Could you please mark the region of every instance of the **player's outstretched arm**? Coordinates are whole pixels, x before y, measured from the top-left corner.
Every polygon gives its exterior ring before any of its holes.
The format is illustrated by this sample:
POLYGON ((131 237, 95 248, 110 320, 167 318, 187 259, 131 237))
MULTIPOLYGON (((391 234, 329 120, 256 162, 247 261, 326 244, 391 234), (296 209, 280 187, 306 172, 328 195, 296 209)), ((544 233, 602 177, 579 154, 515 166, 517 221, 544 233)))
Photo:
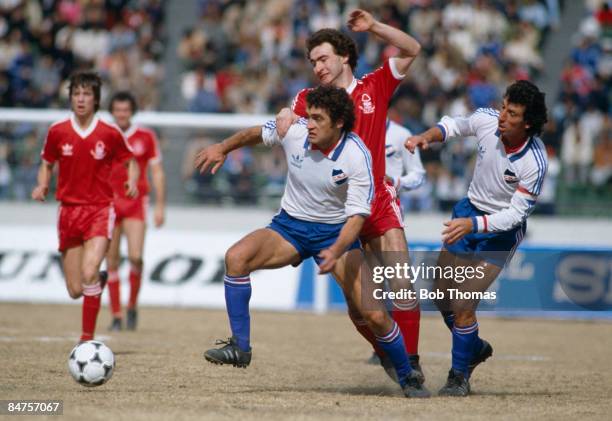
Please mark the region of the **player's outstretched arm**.
POLYGON ((401 74, 405 74, 411 64, 419 53, 421 48, 420 44, 415 38, 400 30, 378 21, 368 12, 360 9, 355 9, 349 16, 347 25, 352 31, 359 32, 369 32, 382 38, 385 42, 394 46, 400 50, 400 54, 396 58, 396 68, 401 74))
POLYGON ((165 173, 161 162, 158 162, 151 164, 152 181, 155 191, 155 198, 154 221, 155 226, 159 227, 163 225, 165 220, 165 202, 166 198, 165 177, 165 173))
POLYGON ((261 125, 245 129, 238 132, 219 143, 208 146, 202 149, 197 153, 195 161, 195 168, 204 173, 210 170, 214 175, 223 164, 228 154, 232 151, 245 146, 253 146, 263 142, 261 125))
POLYGON ((362 215, 353 215, 348 218, 339 235, 335 243, 327 249, 323 250, 319 253, 319 257, 323 259, 319 266, 321 275, 333 271, 338 259, 345 253, 347 249, 357 238, 362 228, 366 218, 362 215))
POLYGON ((418 148, 425 150, 428 149, 430 143, 438 142, 442 142, 444 139, 444 135, 442 131, 438 126, 434 126, 423 133, 410 137, 405 141, 404 145, 406 149, 412 153, 418 148))
POLYGON ((33 190, 31 194, 31 198, 40 202, 44 202, 48 191, 54 164, 47 162, 43 160, 40 165, 37 177, 37 186, 33 190))

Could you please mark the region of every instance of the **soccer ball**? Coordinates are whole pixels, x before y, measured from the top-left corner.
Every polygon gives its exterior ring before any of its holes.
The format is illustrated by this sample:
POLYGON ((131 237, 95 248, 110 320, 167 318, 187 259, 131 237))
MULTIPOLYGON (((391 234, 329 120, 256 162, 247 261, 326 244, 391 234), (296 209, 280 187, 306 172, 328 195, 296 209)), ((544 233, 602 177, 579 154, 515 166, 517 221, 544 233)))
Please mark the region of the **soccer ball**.
POLYGON ((90 387, 102 385, 111 378, 115 365, 114 355, 110 348, 100 341, 90 340, 77 345, 72 350, 69 356, 68 363, 68 368, 71 375, 79 384, 90 387))

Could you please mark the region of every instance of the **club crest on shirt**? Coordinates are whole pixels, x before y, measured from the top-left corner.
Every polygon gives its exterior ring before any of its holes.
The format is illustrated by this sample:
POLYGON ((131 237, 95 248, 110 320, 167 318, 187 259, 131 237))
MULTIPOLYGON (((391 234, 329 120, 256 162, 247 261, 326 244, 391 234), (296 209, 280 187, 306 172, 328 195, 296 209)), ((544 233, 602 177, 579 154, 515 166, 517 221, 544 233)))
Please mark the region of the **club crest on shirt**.
POLYGON ((504 173, 504 179, 506 183, 511 184, 518 182, 519 180, 515 173, 513 172, 508 169, 506 169, 504 173))
POLYGON ((92 156, 95 160, 102 160, 106 156, 106 152, 104 143, 101 141, 97 141, 94 150, 91 150, 90 152, 92 156))
POLYGON ((365 114, 369 114, 374 113, 375 109, 375 107, 370 96, 366 93, 363 93, 361 97, 361 103, 359 107, 363 112, 365 114))
POLYGON ((131 145, 134 155, 139 156, 143 155, 145 152, 145 148, 143 143, 141 140, 137 139, 131 145))
POLYGON ((73 145, 67 143, 63 145, 62 144, 61 150, 62 148, 62 156, 72 156, 73 154, 73 145))
POLYGON ((348 176, 344 173, 342 169, 332 169, 332 179, 336 185, 341 185, 347 181, 348 180, 348 176))
POLYGON ((290 162, 294 167, 302 169, 302 163, 304 159, 304 157, 299 155, 300 154, 291 154, 291 158, 290 162))

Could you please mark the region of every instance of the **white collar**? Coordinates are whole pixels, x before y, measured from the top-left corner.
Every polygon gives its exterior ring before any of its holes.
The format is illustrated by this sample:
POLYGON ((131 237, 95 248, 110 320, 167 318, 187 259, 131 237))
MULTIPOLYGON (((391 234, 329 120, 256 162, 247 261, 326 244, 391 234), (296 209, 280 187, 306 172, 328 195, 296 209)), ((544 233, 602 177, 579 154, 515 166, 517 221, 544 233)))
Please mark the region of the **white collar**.
POLYGON ((128 128, 127 130, 123 131, 124 137, 127 139, 131 137, 138 129, 138 126, 134 125, 136 124, 131 124, 128 128))
POLYGON ((357 85, 357 79, 356 79, 353 74, 353 78, 351 82, 347 88, 346 89, 347 93, 350 95, 351 95, 357 85))
POLYGON ((98 113, 94 114, 93 118, 89 126, 85 130, 81 129, 76 119, 74 112, 71 112, 70 119, 71 125, 74 131, 83 139, 87 138, 95 129, 99 121, 98 113))

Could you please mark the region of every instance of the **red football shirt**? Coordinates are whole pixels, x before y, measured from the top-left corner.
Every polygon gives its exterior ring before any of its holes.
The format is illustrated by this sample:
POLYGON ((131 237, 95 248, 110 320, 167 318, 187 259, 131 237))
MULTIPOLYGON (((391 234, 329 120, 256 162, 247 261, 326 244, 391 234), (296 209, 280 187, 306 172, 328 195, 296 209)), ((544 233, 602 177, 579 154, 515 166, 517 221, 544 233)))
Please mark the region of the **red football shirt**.
MULTIPOLYGON (((147 168, 149 163, 156 163, 161 161, 161 155, 156 135, 152 130, 132 125, 124 134, 132 150, 139 167, 138 194, 138 198, 148 194, 150 190, 147 174, 147 168)), ((114 161, 112 170, 111 183, 115 197, 127 197, 125 193, 125 185, 128 175, 128 171, 124 162, 114 161)))
MULTIPOLYGON (((355 78, 347 90, 353 101, 355 108, 355 126, 352 131, 358 135, 369 149, 373 160, 373 173, 375 186, 380 186, 384 183, 385 169, 385 150, 386 122, 389 102, 395 90, 404 77, 395 69, 394 58, 385 61, 383 66, 359 79, 355 78)), ((296 96, 292 105, 293 112, 302 117, 307 117, 306 110, 306 95, 310 89, 303 89, 296 96)))
POLYGON ((53 124, 48 131, 41 155, 44 160, 50 163, 59 162, 56 199, 65 204, 91 205, 96 204, 104 205, 112 202, 113 194, 110 183, 111 167, 114 160, 123 161, 133 156, 131 149, 124 137, 118 128, 103 121, 95 116, 88 128, 84 130, 80 129, 73 114, 71 117, 53 124))

